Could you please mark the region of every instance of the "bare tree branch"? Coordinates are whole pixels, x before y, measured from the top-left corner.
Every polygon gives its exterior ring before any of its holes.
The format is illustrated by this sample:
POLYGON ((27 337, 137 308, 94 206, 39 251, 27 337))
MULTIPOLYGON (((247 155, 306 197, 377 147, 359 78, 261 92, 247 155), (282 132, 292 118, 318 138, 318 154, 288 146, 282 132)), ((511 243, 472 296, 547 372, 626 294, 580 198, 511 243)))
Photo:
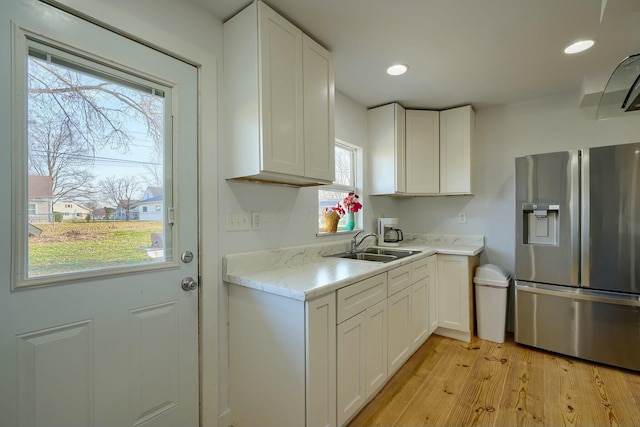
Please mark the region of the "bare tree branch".
POLYGON ((136 197, 140 191, 140 183, 137 177, 133 176, 127 176, 119 178, 113 176, 113 177, 102 180, 99 183, 103 197, 114 204, 114 207, 121 207, 125 212, 127 222, 130 220, 130 212, 135 201, 137 201, 136 197))

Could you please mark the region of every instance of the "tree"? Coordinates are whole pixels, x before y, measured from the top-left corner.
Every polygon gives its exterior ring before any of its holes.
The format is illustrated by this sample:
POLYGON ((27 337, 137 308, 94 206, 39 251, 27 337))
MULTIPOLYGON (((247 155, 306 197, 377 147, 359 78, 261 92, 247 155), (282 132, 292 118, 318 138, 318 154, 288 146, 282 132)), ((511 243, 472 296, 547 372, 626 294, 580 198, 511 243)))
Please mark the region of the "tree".
POLYGON ((91 200, 96 191, 93 187, 96 153, 107 147, 127 153, 132 142, 132 123, 143 125, 154 144, 156 156, 162 152, 164 132, 164 102, 162 96, 158 96, 153 92, 127 82, 121 78, 111 77, 105 72, 94 72, 83 66, 66 61, 64 66, 40 59, 44 54, 30 51, 28 66, 28 174, 50 176, 52 184, 51 193, 55 202, 61 199, 91 200))
MULTIPOLYGON (((87 157, 84 153, 84 146, 75 137, 70 128, 70 119, 57 117, 55 112, 48 109, 44 106, 40 106, 37 116, 37 126, 29 126, 28 143, 28 168, 31 175, 51 176, 51 187, 52 205, 61 199, 88 198, 93 191, 91 185, 94 177, 88 166, 87 157)), ((41 100, 36 98, 34 104, 39 104, 41 100)))
POLYGON ((145 183, 149 186, 154 187, 163 187, 163 172, 160 164, 154 163, 156 164, 149 164, 144 166, 145 173, 143 178, 145 183))
POLYGON ((103 198, 112 203, 117 207, 123 209, 125 213, 125 220, 130 221, 130 212, 140 192, 140 183, 137 177, 133 176, 127 176, 119 178, 114 176, 112 177, 101 180, 99 184, 103 198))

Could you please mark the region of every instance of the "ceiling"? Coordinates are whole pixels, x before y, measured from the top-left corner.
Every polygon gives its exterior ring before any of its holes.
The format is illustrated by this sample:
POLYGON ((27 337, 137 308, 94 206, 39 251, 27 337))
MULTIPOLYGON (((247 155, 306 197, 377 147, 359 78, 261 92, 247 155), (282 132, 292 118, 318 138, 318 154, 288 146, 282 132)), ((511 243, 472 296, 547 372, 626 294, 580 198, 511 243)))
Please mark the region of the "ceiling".
MULTIPOLYGON (((412 108, 442 109, 467 104, 481 108, 573 91, 579 91, 584 80, 601 92, 612 70, 626 57, 640 52, 640 0, 265 0, 268 4, 333 52, 336 89, 368 108, 395 101, 412 108), (596 39, 596 45, 588 51, 572 55, 563 54, 563 48, 582 38, 596 39), (386 68, 395 63, 409 64, 409 71, 399 78, 386 75, 386 68)), ((209 10, 219 19, 224 22, 248 4, 251 0, 192 0, 209 10)))

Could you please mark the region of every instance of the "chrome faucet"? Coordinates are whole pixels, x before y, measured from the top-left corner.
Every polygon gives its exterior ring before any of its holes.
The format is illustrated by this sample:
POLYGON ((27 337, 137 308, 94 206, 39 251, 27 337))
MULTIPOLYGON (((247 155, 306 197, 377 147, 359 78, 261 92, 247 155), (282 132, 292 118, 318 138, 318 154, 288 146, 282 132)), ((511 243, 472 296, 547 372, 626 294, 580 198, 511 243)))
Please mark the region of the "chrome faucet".
POLYGON ((360 231, 354 235, 351 240, 351 251, 352 253, 357 251, 359 246, 360 246, 365 239, 372 236, 377 238, 377 235, 374 233, 369 233, 365 235, 361 238, 359 242, 357 242, 357 239, 358 235, 362 233, 364 231, 360 231))

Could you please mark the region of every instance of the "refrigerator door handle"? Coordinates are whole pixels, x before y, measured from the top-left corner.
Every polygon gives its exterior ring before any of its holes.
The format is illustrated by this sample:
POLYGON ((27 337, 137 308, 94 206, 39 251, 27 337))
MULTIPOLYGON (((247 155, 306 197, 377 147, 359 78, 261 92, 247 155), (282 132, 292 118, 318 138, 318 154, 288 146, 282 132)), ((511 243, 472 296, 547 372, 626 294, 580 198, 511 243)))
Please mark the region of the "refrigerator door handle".
POLYGON ((633 296, 628 294, 623 294, 607 293, 595 290, 581 290, 574 288, 564 288, 552 285, 534 283, 528 284, 521 281, 517 281, 516 288, 518 292, 525 292, 533 294, 555 296, 575 300, 595 302, 634 307, 640 309, 640 301, 637 296, 633 296))
POLYGON ((580 183, 581 174, 580 161, 581 154, 580 150, 570 150, 570 172, 569 211, 570 231, 571 275, 571 284, 575 286, 580 285, 580 227, 580 209, 581 204, 580 183))
POLYGON ((590 287, 590 279, 589 275, 590 269, 590 207, 590 168, 589 159, 590 161, 589 149, 583 149, 581 152, 581 171, 582 185, 580 190, 581 206, 581 216, 580 227, 581 231, 580 264, 580 268, 581 286, 586 287, 590 287))

